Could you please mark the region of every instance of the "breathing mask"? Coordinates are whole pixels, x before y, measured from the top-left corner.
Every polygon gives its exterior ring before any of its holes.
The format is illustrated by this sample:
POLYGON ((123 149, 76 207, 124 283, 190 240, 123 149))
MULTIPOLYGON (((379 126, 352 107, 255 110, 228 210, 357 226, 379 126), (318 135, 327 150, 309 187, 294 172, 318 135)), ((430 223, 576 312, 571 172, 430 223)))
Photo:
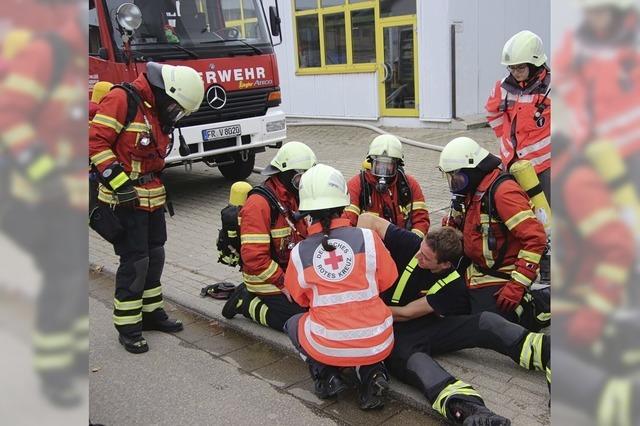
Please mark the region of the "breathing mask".
POLYGON ((397 173, 398 164, 395 158, 383 156, 373 156, 371 162, 372 164, 371 169, 371 173, 377 178, 376 189, 379 192, 384 192, 388 190, 389 185, 397 173))

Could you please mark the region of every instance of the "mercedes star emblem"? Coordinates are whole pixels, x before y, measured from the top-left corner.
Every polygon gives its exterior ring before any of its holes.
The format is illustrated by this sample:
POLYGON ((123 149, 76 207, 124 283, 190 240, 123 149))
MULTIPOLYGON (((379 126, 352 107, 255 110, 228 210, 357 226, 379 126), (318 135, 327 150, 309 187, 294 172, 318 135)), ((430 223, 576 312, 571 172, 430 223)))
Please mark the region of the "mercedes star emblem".
POLYGON ((212 85, 208 90, 206 95, 207 101, 211 108, 215 110, 220 110, 225 106, 227 99, 227 95, 225 90, 221 86, 217 85, 212 85))

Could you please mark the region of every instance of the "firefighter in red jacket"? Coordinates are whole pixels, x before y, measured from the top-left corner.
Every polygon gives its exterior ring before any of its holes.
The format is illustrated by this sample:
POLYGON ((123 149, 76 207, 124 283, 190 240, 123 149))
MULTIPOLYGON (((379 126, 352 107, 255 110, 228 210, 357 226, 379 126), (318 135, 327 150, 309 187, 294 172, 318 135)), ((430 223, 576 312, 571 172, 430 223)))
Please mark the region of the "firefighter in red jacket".
POLYGON ((303 218, 297 217, 298 203, 298 187, 302 173, 316 164, 316 156, 308 146, 300 142, 291 141, 285 144, 280 148, 268 166, 262 171, 263 175, 269 176, 261 186, 261 192, 251 192, 239 214, 243 283, 237 287, 223 308, 222 314, 229 319, 240 313, 260 324, 283 332, 284 323, 292 316, 304 310, 283 293, 284 275, 291 251, 295 244, 306 237, 306 224, 303 218))
POLYGON ((454 197, 454 210, 461 215, 454 219, 449 220, 449 224, 456 224, 464 233, 464 253, 470 262, 465 272, 465 279, 470 291, 472 313, 486 311, 501 313, 504 317, 533 331, 548 324, 550 317, 548 310, 548 293, 535 293, 543 298, 534 304, 533 295, 528 290, 538 273, 540 259, 546 248, 547 239, 543 226, 536 217, 530 206, 528 196, 517 183, 500 169, 500 159, 483 148, 471 138, 459 137, 449 142, 441 153, 439 167, 447 178, 450 190, 454 197))
MULTIPOLYGON (((85 374, 87 370, 88 324, 86 289, 86 268, 77 261, 86 255, 86 245, 78 231, 79 224, 86 223, 86 156, 83 148, 86 142, 86 92, 78 76, 86 73, 86 36, 80 23, 80 10, 76 1, 61 1, 54 5, 39 5, 46 13, 57 16, 57 27, 51 32, 40 32, 41 28, 17 18, 12 24, 25 24, 22 30, 10 33, 2 48, 3 55, 9 53, 0 85, 0 196, 2 200, 0 211, 0 231, 31 257, 41 279, 34 315, 33 344, 33 366, 41 381, 42 391, 49 401, 60 406, 72 406, 83 400, 75 381, 76 374, 85 374)), ((10 11, 0 19, 5 23, 16 11, 14 2, 8 2, 10 11)), ((37 284, 21 277, 26 289, 37 284)), ((6 261, 3 267, 11 269, 6 261)))
POLYGON ((346 181, 339 171, 327 165, 319 164, 303 174, 300 184, 300 211, 310 215, 309 237, 295 246, 292 252, 285 278, 285 285, 294 300, 302 306, 309 308, 309 312, 293 316, 286 324, 286 332, 307 363, 315 383, 316 394, 321 398, 329 398, 346 389, 339 376, 339 367, 355 367, 360 384, 359 391, 360 406, 364 411, 384 406, 384 395, 389 385, 389 379, 383 362, 393 349, 393 316, 378 294, 391 287, 397 276, 393 261, 379 236, 370 230, 351 227, 346 219, 340 218, 343 208, 350 203, 346 181))
POLYGON ((367 156, 367 167, 348 181, 351 204, 345 208, 343 216, 348 219, 354 227, 357 223, 358 217, 361 213, 368 212, 376 214, 402 228, 407 229, 423 237, 429 229, 430 221, 425 198, 419 184, 415 178, 405 173, 403 169, 403 156, 402 145, 398 138, 392 135, 387 134, 378 136, 371 142, 367 156))
POLYGON ((102 207, 112 208, 120 224, 124 229, 123 234, 111 242, 120 261, 116 279, 113 320, 121 343, 127 351, 134 353, 147 352, 148 346, 142 335, 142 330, 179 331, 183 328, 181 322, 169 319, 163 308, 162 290, 160 281, 165 257, 166 226, 164 214, 166 192, 160 176, 169 144, 169 136, 179 118, 198 110, 204 94, 204 87, 201 77, 190 67, 166 65, 149 62, 146 70, 129 87, 130 92, 121 88, 114 88, 101 100, 98 110, 90 125, 89 142, 90 161, 100 173, 102 182, 99 189, 98 198, 102 207), (128 126, 124 128, 130 97, 136 102, 136 115, 128 126))
MULTIPOLYGON (((550 131, 551 127, 550 72, 546 63, 547 59, 541 39, 535 33, 525 30, 516 34, 505 43, 502 54, 502 65, 507 66, 510 74, 501 80, 497 81, 485 106, 489 123, 499 140, 501 157, 506 170, 517 160, 526 159, 532 163, 547 201, 551 203, 550 183, 551 151, 550 131)), ((550 279, 550 258, 546 253, 541 260, 540 269, 541 280, 548 283, 550 279)))

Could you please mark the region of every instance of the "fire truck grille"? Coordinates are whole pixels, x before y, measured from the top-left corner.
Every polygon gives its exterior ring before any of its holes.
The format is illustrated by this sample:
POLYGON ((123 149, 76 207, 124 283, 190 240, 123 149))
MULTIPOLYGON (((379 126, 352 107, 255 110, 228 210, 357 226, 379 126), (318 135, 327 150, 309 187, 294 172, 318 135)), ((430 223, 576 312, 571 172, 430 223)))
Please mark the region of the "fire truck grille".
POLYGON ((267 101, 268 95, 274 88, 265 88, 263 89, 241 90, 242 91, 227 92, 227 101, 224 107, 219 110, 212 109, 205 99, 201 105, 199 110, 184 118, 179 122, 180 126, 187 126, 207 124, 258 116, 265 116, 267 109, 267 101))

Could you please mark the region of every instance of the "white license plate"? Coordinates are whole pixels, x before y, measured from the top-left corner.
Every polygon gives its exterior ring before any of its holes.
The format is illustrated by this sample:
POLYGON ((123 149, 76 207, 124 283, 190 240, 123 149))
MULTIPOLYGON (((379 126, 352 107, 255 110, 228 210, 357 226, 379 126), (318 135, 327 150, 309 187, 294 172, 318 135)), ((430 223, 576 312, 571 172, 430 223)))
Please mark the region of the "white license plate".
POLYGON ((225 138, 233 137, 241 135, 241 125, 231 125, 233 126, 228 126, 216 128, 208 129, 202 131, 203 135, 203 140, 208 141, 225 138))

